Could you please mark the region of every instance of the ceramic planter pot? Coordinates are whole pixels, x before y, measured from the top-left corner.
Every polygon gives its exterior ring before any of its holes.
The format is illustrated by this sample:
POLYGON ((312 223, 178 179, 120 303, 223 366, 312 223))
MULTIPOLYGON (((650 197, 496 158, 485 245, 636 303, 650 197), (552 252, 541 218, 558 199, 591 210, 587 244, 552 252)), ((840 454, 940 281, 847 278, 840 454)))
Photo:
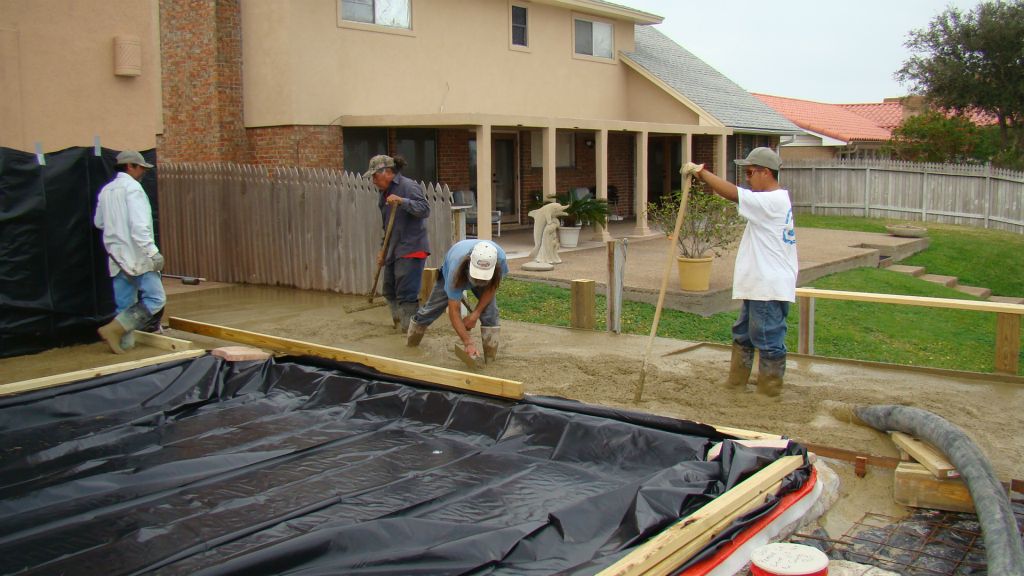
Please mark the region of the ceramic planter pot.
POLYGON ((578 246, 579 237, 582 228, 581 226, 569 227, 560 226, 558 229, 559 241, 562 248, 573 248, 578 246))
POLYGON ((707 291, 710 286, 710 281, 711 269, 713 257, 701 258, 694 259, 681 257, 677 257, 678 271, 681 290, 698 292, 707 291))

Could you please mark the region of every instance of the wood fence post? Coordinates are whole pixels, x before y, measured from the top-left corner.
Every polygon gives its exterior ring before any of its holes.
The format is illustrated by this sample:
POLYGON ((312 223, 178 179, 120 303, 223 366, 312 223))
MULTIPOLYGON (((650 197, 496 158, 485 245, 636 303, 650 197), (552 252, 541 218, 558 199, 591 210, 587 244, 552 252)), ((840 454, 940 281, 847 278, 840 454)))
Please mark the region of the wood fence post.
POLYGON ((595 306, 596 302, 595 293, 595 281, 587 279, 578 279, 571 282, 571 327, 576 328, 593 330, 595 326, 595 306))
POLYGON ((437 280, 439 272, 438 268, 424 268, 421 278, 421 286, 418 297, 420 307, 421 306, 425 305, 437 280))
POLYGON ((627 239, 606 241, 608 261, 608 278, 606 299, 607 303, 607 330, 614 333, 621 333, 622 301, 622 292, 624 279, 627 239))
POLYGON ((798 327, 798 352, 801 354, 814 355, 814 322, 815 300, 813 297, 798 297, 797 300, 800 315, 798 327))
POLYGON ((1003 313, 997 313, 995 352, 995 372, 1016 375, 1019 362, 1021 316, 1017 314, 1003 313))

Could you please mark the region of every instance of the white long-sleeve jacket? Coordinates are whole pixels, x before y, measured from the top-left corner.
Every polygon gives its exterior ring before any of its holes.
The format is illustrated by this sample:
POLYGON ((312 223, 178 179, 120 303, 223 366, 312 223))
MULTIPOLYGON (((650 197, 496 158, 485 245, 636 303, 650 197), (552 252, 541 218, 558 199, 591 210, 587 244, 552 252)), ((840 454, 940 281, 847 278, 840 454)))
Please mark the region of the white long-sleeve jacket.
POLYGON ((143 188, 134 178, 123 172, 119 172, 114 180, 103 187, 99 195, 94 220, 95 226, 103 231, 103 242, 109 256, 108 263, 110 277, 116 276, 122 268, 128 275, 137 276, 154 270, 151 258, 159 252, 154 240, 151 206, 143 188))

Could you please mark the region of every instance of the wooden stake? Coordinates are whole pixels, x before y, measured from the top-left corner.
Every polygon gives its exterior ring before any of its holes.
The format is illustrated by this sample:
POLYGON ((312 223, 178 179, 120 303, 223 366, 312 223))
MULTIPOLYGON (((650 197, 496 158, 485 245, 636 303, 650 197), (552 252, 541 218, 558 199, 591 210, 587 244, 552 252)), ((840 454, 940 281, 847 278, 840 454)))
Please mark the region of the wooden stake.
POLYGON ((691 186, 692 176, 688 174, 685 178, 681 200, 673 232, 669 239, 668 257, 664 271, 655 313, 650 334, 644 356, 638 385, 634 399, 634 403, 639 403, 642 397, 647 366, 660 319, 671 269, 675 258, 677 241, 685 213, 691 186))

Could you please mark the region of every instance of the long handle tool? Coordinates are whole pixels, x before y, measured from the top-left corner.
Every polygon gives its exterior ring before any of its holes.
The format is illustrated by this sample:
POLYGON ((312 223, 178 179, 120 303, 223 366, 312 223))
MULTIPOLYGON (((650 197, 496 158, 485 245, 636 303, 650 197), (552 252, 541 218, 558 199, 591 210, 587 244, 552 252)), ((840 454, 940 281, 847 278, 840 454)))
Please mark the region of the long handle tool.
POLYGON ((664 271, 652 327, 645 352, 638 385, 633 402, 639 403, 642 398, 648 362, 659 323, 672 264, 675 258, 676 246, 688 201, 692 179, 692 175, 687 175, 685 181, 674 230, 669 240, 668 249, 668 259, 664 271))
POLYGON ((380 275, 384 262, 387 258, 387 254, 389 250, 389 243, 397 211, 397 206, 392 205, 389 218, 385 233, 383 246, 384 246, 385 257, 377 264, 373 284, 367 295, 369 303, 372 303, 375 297, 378 283, 380 275))

